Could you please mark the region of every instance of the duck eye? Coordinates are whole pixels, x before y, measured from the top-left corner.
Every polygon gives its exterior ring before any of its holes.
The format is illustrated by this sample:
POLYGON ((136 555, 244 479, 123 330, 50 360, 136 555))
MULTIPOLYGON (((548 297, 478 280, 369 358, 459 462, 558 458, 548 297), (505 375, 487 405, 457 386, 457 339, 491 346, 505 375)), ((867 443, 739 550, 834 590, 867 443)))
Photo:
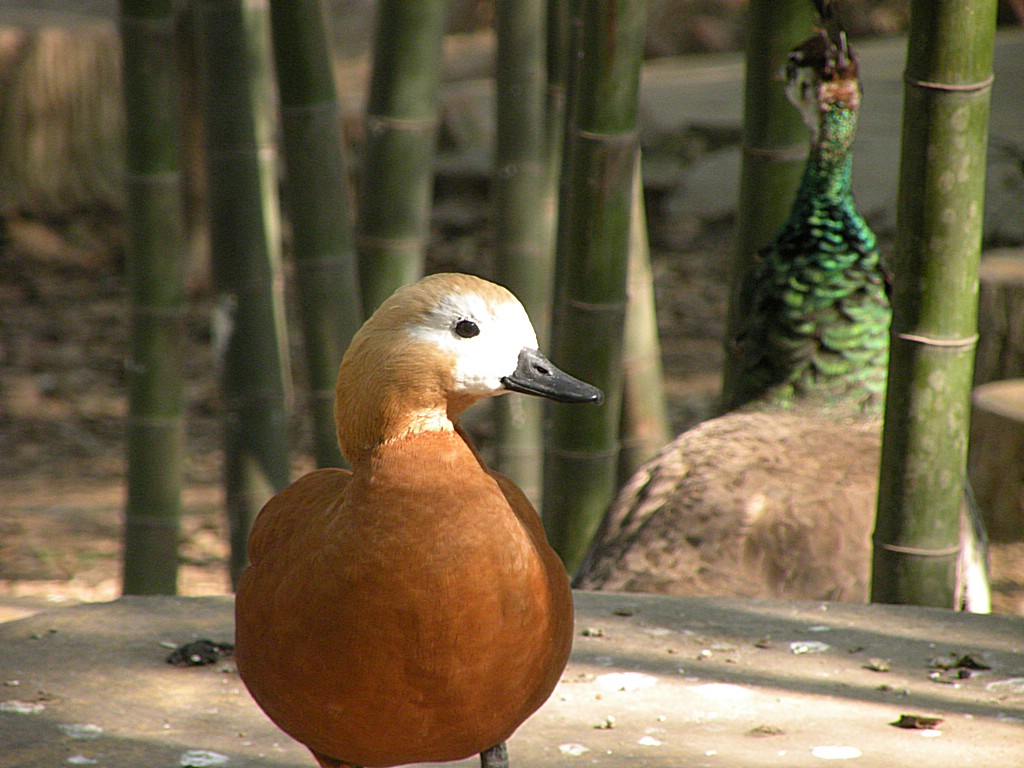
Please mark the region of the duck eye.
POLYGON ((473 320, 463 319, 454 324, 453 330, 460 338, 471 338, 479 335, 480 331, 479 327, 473 320))

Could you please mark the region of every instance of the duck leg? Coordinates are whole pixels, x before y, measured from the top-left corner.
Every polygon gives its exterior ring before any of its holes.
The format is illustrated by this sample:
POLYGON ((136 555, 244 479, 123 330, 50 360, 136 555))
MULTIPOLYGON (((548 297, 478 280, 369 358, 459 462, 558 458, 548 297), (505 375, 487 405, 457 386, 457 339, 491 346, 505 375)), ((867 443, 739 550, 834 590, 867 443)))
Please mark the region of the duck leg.
POLYGON ((310 750, 317 761, 322 768, 361 768, 361 767, 327 756, 310 749, 310 750))
POLYGON ((505 741, 498 744, 480 753, 481 768, 509 768, 509 762, 507 749, 505 741))

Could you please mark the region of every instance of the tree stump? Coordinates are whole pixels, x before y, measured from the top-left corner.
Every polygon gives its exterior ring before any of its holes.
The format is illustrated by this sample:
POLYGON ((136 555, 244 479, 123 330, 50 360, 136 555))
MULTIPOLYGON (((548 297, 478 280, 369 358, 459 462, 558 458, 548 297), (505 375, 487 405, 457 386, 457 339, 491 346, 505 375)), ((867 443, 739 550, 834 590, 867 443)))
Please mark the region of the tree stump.
POLYGON ((974 375, 974 385, 979 386, 988 382, 1024 377, 1024 249, 998 249, 987 253, 981 261, 979 305, 979 336, 974 375))
POLYGON ((999 249, 987 253, 981 261, 979 305, 979 338, 974 375, 975 387, 968 464, 969 475, 992 541, 1024 541, 1024 249, 999 249))
POLYGON ((1012 379, 1007 381, 990 382, 975 389, 973 399, 973 413, 968 466, 971 482, 993 543, 1024 540, 1024 379, 1012 379))

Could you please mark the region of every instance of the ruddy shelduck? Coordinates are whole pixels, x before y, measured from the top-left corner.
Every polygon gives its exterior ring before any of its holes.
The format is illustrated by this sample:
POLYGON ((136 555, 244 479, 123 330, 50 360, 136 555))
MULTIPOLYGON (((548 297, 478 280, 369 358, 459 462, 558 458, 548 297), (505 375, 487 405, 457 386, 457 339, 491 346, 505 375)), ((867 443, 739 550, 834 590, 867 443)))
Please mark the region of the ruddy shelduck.
POLYGON ((353 470, 322 469, 303 477, 270 500, 255 521, 249 541, 249 565, 239 580, 236 603, 236 651, 239 673, 258 704, 279 727, 309 748, 322 766, 389 766, 460 759, 480 753, 482 766, 507 766, 506 739, 550 696, 568 660, 573 634, 572 600, 566 572, 545 537, 537 512, 511 480, 486 467, 458 423, 468 405, 511 390, 566 402, 601 402, 601 391, 558 370, 538 351, 535 332, 522 305, 505 288, 469 275, 439 273, 396 291, 356 333, 339 369, 334 410, 340 445, 353 470))

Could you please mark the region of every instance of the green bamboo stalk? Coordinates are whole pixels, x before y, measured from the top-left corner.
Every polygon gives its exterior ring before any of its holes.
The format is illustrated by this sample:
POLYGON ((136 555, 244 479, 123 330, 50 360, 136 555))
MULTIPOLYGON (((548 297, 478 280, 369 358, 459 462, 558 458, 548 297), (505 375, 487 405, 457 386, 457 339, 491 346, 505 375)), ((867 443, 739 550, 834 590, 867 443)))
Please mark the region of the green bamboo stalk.
POLYGON ((664 381, 657 321, 640 160, 638 152, 634 176, 628 270, 628 303, 625 321, 623 363, 623 395, 620 432, 621 438, 617 483, 620 487, 646 461, 650 458, 672 438, 664 381))
MULTIPOLYGON (((496 116, 497 134, 494 175, 496 278, 521 300, 532 320, 542 349, 546 348, 549 333, 554 254, 556 188, 549 168, 548 103, 546 57, 547 3, 543 0, 509 0, 495 5, 497 36, 496 79, 496 116)), ((494 467, 514 480, 535 505, 540 505, 543 476, 543 400, 505 397, 494 400, 496 434, 494 467)))
POLYGON ((128 249, 127 258, 131 312, 131 336, 127 374, 129 405, 127 437, 127 490, 123 590, 126 594, 174 594, 177 588, 179 527, 184 443, 183 357, 184 337, 184 238, 178 139, 178 89, 174 40, 174 1, 122 0, 120 22, 124 61, 124 89, 127 124, 128 249))
POLYGON ((257 512, 272 494, 289 484, 288 419, 290 392, 284 313, 276 168, 272 130, 268 1, 262 0, 199 0, 196 5, 209 185, 212 268, 218 300, 214 342, 219 348, 224 409, 226 499, 231 541, 231 574, 236 579, 245 564, 248 530, 257 512))
POLYGON ((954 607, 960 506, 964 485, 970 394, 977 329, 977 300, 996 1, 992 0, 913 0, 909 30, 894 269, 893 317, 875 539, 872 601, 954 607))
POLYGON ((341 357, 362 320, 355 253, 351 242, 348 209, 348 184, 338 103, 320 0, 295 0, 270 4, 286 175, 286 188, 292 231, 296 279, 303 330, 313 424, 314 450, 318 466, 341 466, 343 461, 338 444, 333 412, 335 382, 341 357))
POLYGON ((770 243, 787 217, 806 164, 809 134, 799 113, 786 98, 783 71, 789 52, 812 33, 814 22, 814 8, 811 0, 751 0, 746 62, 743 150, 741 169, 736 241, 730 283, 730 294, 725 341, 726 352, 723 376, 723 400, 729 401, 737 381, 742 375, 732 342, 741 327, 743 309, 738 296, 743 279, 758 251, 770 243))
POLYGON ((428 235, 438 114, 442 43, 447 7, 445 0, 382 0, 378 10, 378 25, 366 119, 366 141, 360 179, 356 246, 359 253, 359 274, 363 312, 368 315, 396 289, 419 278, 422 274, 428 235))
POLYGON ((646 3, 626 0, 576 1, 571 8, 574 25, 567 120, 566 152, 562 172, 555 286, 555 322, 552 329, 553 359, 568 371, 604 389, 606 406, 584 413, 556 407, 551 408, 551 429, 545 445, 544 521, 548 536, 570 573, 576 569, 616 489, 622 379, 621 366, 634 169, 638 149, 637 100, 642 59, 646 3))

